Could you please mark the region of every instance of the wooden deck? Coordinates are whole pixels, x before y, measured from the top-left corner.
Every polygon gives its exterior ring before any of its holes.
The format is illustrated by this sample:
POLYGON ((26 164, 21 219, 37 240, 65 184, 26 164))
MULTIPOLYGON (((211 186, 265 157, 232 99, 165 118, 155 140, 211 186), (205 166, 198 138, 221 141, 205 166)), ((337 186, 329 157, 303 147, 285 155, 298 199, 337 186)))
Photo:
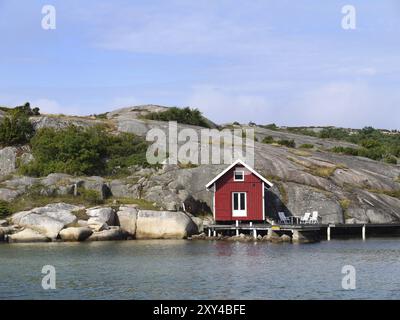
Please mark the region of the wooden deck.
POLYGON ((215 236, 219 233, 232 233, 233 230, 237 236, 241 232, 246 232, 254 235, 254 237, 261 233, 265 233, 270 231, 287 232, 299 232, 303 233, 312 232, 320 232, 321 235, 326 234, 326 239, 331 241, 332 233, 339 233, 342 235, 351 234, 355 234, 355 232, 365 240, 368 234, 368 230, 373 231, 379 230, 400 235, 400 223, 367 224, 276 224, 272 225, 267 223, 240 223, 238 224, 212 224, 204 227, 205 232, 210 236, 215 236))

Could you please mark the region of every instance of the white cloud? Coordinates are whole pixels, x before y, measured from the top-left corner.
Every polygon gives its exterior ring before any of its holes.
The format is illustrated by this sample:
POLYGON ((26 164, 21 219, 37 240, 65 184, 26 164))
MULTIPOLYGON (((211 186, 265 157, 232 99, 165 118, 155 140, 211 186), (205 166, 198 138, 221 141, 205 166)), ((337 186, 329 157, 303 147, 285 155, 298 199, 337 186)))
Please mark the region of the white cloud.
POLYGON ((188 97, 187 104, 193 107, 199 108, 204 114, 212 120, 219 123, 224 122, 232 122, 237 121, 243 123, 251 121, 262 123, 262 121, 267 121, 274 116, 273 110, 264 96, 259 95, 239 94, 206 86, 194 87, 193 93, 188 97))
POLYGON ((287 108, 292 113, 289 117, 287 123, 309 125, 332 125, 348 127, 361 127, 369 125, 377 127, 400 128, 400 109, 396 106, 400 105, 400 96, 390 91, 390 96, 383 88, 377 89, 365 83, 349 83, 343 82, 323 85, 294 97, 287 108))
MULTIPOLYGON (((266 53, 270 52, 273 46, 272 39, 269 39, 270 28, 265 21, 258 23, 254 21, 248 23, 238 12, 234 5, 221 16, 215 5, 204 5, 193 2, 181 2, 165 6, 161 4, 157 9, 150 5, 146 7, 136 6, 131 7, 125 6, 124 11, 114 12, 112 16, 117 17, 118 23, 111 24, 106 20, 99 20, 96 27, 102 31, 94 34, 94 44, 101 48, 141 53, 168 54, 220 54, 266 53)), ((284 39, 280 39, 281 44, 284 39)))
POLYGON ((400 108, 395 107, 400 105, 400 94, 394 95, 391 90, 377 89, 366 83, 342 82, 336 82, 322 85, 305 91, 293 91, 288 88, 285 99, 270 99, 268 93, 248 94, 239 91, 232 91, 206 86, 195 87, 192 93, 188 98, 188 105, 199 108, 208 117, 212 120, 219 123, 237 121, 243 123, 253 121, 259 124, 276 123, 282 125, 303 125, 307 126, 314 125, 332 125, 345 127, 360 128, 371 125, 378 128, 400 129, 400 108))

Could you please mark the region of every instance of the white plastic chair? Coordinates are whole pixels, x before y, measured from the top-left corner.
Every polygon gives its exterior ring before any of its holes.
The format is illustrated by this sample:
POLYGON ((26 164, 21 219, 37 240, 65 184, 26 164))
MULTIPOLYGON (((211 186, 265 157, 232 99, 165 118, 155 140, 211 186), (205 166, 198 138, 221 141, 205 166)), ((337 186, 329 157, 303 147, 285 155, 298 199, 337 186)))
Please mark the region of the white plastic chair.
POLYGON ((309 223, 310 218, 311 214, 310 212, 306 212, 302 218, 301 216, 300 223, 304 224, 309 223))
POLYGON ((311 219, 310 217, 309 222, 313 224, 317 224, 318 222, 318 212, 316 211, 315 210, 312 214, 311 219))
POLYGON ((284 213, 285 212, 278 212, 278 215, 281 223, 286 224, 290 224, 290 218, 286 217, 284 213))

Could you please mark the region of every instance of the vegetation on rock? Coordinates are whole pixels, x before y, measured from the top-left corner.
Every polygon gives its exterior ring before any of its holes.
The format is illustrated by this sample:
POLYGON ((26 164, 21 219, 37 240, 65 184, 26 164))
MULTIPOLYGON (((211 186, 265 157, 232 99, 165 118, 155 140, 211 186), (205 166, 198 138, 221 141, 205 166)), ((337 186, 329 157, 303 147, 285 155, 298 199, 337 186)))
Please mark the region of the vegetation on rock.
POLYGON ((184 108, 171 107, 167 111, 159 112, 151 112, 143 116, 144 119, 163 121, 176 121, 183 124, 194 125, 209 128, 210 126, 209 124, 202 115, 202 113, 197 109, 192 109, 188 107, 184 108))
POLYGON ((262 126, 262 127, 274 130, 283 131, 326 139, 331 139, 348 142, 359 145, 361 148, 343 147, 334 147, 329 151, 355 156, 360 156, 380 161, 381 160, 391 164, 397 164, 397 158, 400 158, 400 132, 385 132, 385 130, 379 130, 372 127, 365 127, 360 130, 353 130, 341 128, 336 128, 332 127, 324 128, 319 132, 302 127, 289 127, 284 129, 280 129, 275 125, 262 126))
POLYGON ((4 217, 10 214, 11 212, 10 206, 9 206, 8 202, 0 200, 0 217, 4 217))
POLYGON ((147 143, 143 139, 128 133, 122 133, 118 135, 114 135, 107 133, 105 129, 100 126, 85 128, 73 126, 69 126, 68 128, 60 130, 49 128, 44 128, 38 131, 31 141, 32 152, 35 160, 20 167, 21 173, 30 176, 45 176, 51 173, 65 173, 73 175, 108 175, 117 174, 133 165, 149 166, 146 160, 147 143))
POLYGON ((33 126, 29 120, 29 116, 39 114, 39 109, 37 108, 31 109, 31 108, 28 102, 23 106, 19 106, 13 109, 7 109, 6 114, 0 123, 0 146, 11 146, 23 144, 27 143, 31 139, 34 134, 34 130, 33 126))

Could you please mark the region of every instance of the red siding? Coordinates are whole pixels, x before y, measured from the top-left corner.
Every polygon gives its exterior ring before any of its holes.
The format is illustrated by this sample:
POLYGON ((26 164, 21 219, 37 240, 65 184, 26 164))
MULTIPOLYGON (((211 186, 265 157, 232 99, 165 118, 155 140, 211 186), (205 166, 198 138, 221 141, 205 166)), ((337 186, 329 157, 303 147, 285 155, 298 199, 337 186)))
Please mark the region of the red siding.
POLYGON ((230 170, 216 182, 215 203, 215 220, 218 221, 250 220, 259 221, 263 220, 263 206, 262 191, 263 183, 259 178, 245 168, 238 165, 230 170), (247 192, 247 217, 232 217, 232 192, 247 192), (234 181, 233 174, 236 168, 245 171, 244 181, 234 181))

